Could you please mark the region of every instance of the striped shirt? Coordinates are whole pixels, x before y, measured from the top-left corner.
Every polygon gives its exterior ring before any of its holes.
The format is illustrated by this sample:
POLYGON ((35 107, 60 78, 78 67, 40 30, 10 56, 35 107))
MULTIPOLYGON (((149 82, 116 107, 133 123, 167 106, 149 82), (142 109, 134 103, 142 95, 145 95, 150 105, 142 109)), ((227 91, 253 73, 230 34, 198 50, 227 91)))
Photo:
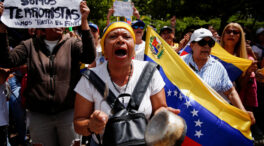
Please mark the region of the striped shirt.
POLYGON ((218 61, 214 59, 214 58, 210 56, 209 60, 206 63, 199 71, 198 67, 194 61, 193 60, 191 52, 190 54, 183 56, 182 57, 186 64, 190 66, 204 81, 216 91, 220 94, 222 94, 226 91, 233 87, 233 85, 230 79, 226 70, 222 64, 218 61))

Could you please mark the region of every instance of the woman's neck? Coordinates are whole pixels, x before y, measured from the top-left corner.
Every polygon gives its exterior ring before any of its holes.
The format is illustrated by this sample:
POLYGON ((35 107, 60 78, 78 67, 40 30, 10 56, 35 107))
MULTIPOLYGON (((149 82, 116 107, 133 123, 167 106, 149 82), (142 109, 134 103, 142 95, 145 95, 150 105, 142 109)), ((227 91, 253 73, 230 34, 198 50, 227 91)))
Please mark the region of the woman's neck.
POLYGON ((111 80, 115 83, 120 86, 122 86, 126 84, 127 84, 128 81, 133 72, 133 68, 131 63, 130 65, 123 67, 119 67, 112 65, 112 67, 109 63, 108 66, 108 70, 111 80))
POLYGON ((142 39, 138 38, 136 38, 136 43, 137 45, 142 43, 142 39))
POLYGON ((100 47, 100 41, 94 41, 95 46, 96 48, 100 47))
POLYGON ((224 49, 228 52, 233 55, 235 52, 234 53, 235 48, 235 45, 234 44, 226 45, 228 44, 224 45, 224 49))

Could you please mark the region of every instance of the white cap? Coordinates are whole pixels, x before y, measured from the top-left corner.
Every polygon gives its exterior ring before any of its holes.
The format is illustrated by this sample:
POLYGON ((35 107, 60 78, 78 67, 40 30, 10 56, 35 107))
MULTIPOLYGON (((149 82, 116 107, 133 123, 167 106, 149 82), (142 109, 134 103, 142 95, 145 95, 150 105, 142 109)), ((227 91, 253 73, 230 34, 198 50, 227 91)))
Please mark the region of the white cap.
POLYGON ((256 33, 257 35, 263 32, 264 30, 264 28, 262 27, 258 29, 257 29, 256 33))
POLYGON ((210 30, 203 28, 201 28, 196 30, 192 33, 191 38, 189 42, 190 43, 194 41, 196 42, 201 40, 206 37, 210 37, 210 38, 214 39, 212 34, 210 30))

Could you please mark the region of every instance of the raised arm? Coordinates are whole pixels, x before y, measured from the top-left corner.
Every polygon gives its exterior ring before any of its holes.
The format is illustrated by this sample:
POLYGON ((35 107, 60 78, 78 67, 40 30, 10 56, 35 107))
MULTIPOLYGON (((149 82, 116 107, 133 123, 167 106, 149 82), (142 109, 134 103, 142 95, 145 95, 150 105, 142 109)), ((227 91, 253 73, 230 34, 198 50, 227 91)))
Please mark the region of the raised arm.
POLYGON ((110 23, 110 19, 114 12, 114 10, 112 6, 111 8, 109 8, 107 16, 107 25, 106 23, 107 27, 110 23))
POLYGON ((133 6, 133 14, 136 18, 136 19, 140 20, 140 16, 139 12, 136 8, 136 7, 133 6))
POLYGON ((82 30, 82 40, 83 48, 82 53, 80 57, 81 62, 90 64, 91 63, 95 60, 96 53, 95 48, 93 37, 91 33, 91 30, 88 23, 88 19, 87 19, 90 12, 90 10, 87 5, 86 1, 82 1, 80 4, 80 9, 82 16, 82 22, 81 26, 82 30))
MULTIPOLYGON (((9 51, 8 39, 7 32, 7 28, 0 20, 0 45, 1 43, 0 52, 0 66, 6 68, 10 68, 19 66, 25 63, 26 62, 27 54, 26 48, 24 44, 21 44, 16 47, 11 51, 9 51)), ((0 16, 2 16, 4 9, 4 7, 3 2, 0 2, 0 16)))

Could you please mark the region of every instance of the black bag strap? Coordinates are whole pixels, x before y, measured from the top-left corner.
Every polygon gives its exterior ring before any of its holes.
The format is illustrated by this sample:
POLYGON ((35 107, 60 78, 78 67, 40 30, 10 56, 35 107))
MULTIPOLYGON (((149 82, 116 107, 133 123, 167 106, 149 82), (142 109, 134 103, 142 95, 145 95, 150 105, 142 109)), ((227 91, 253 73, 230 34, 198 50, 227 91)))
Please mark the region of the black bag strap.
POLYGON ((157 68, 157 64, 156 64, 152 62, 148 62, 146 66, 144 68, 134 89, 132 93, 132 95, 129 103, 127 108, 128 110, 133 109, 138 110, 139 107, 147 89, 150 82, 154 73, 157 68))
MULTIPOLYGON (((128 105, 127 109, 133 109, 138 110, 140 104, 144 96, 148 86, 150 82, 154 72, 156 70, 157 66, 157 65, 151 62, 148 62, 146 66, 144 68, 136 85, 132 93, 130 101, 128 105)), ((125 108, 123 104, 120 103, 120 102, 109 88, 107 89, 106 90, 105 82, 99 77, 93 71, 88 69, 81 74, 88 79, 94 86, 101 95, 102 96, 104 97, 105 92, 107 92, 109 93, 106 99, 107 102, 112 109, 114 113, 121 110, 125 108), (109 91, 104 91, 107 90, 109 91)))
POLYGON ((114 111, 118 111, 125 108, 123 104, 121 104, 112 91, 108 88, 106 89, 106 86, 104 81, 102 81, 102 79, 96 74, 91 70, 89 69, 87 70, 83 72, 82 71, 82 75, 88 79, 94 86, 101 95, 103 98, 106 91, 109 94, 108 95, 105 100, 106 100, 109 105, 114 111), (105 90, 109 90, 107 91, 105 90))

